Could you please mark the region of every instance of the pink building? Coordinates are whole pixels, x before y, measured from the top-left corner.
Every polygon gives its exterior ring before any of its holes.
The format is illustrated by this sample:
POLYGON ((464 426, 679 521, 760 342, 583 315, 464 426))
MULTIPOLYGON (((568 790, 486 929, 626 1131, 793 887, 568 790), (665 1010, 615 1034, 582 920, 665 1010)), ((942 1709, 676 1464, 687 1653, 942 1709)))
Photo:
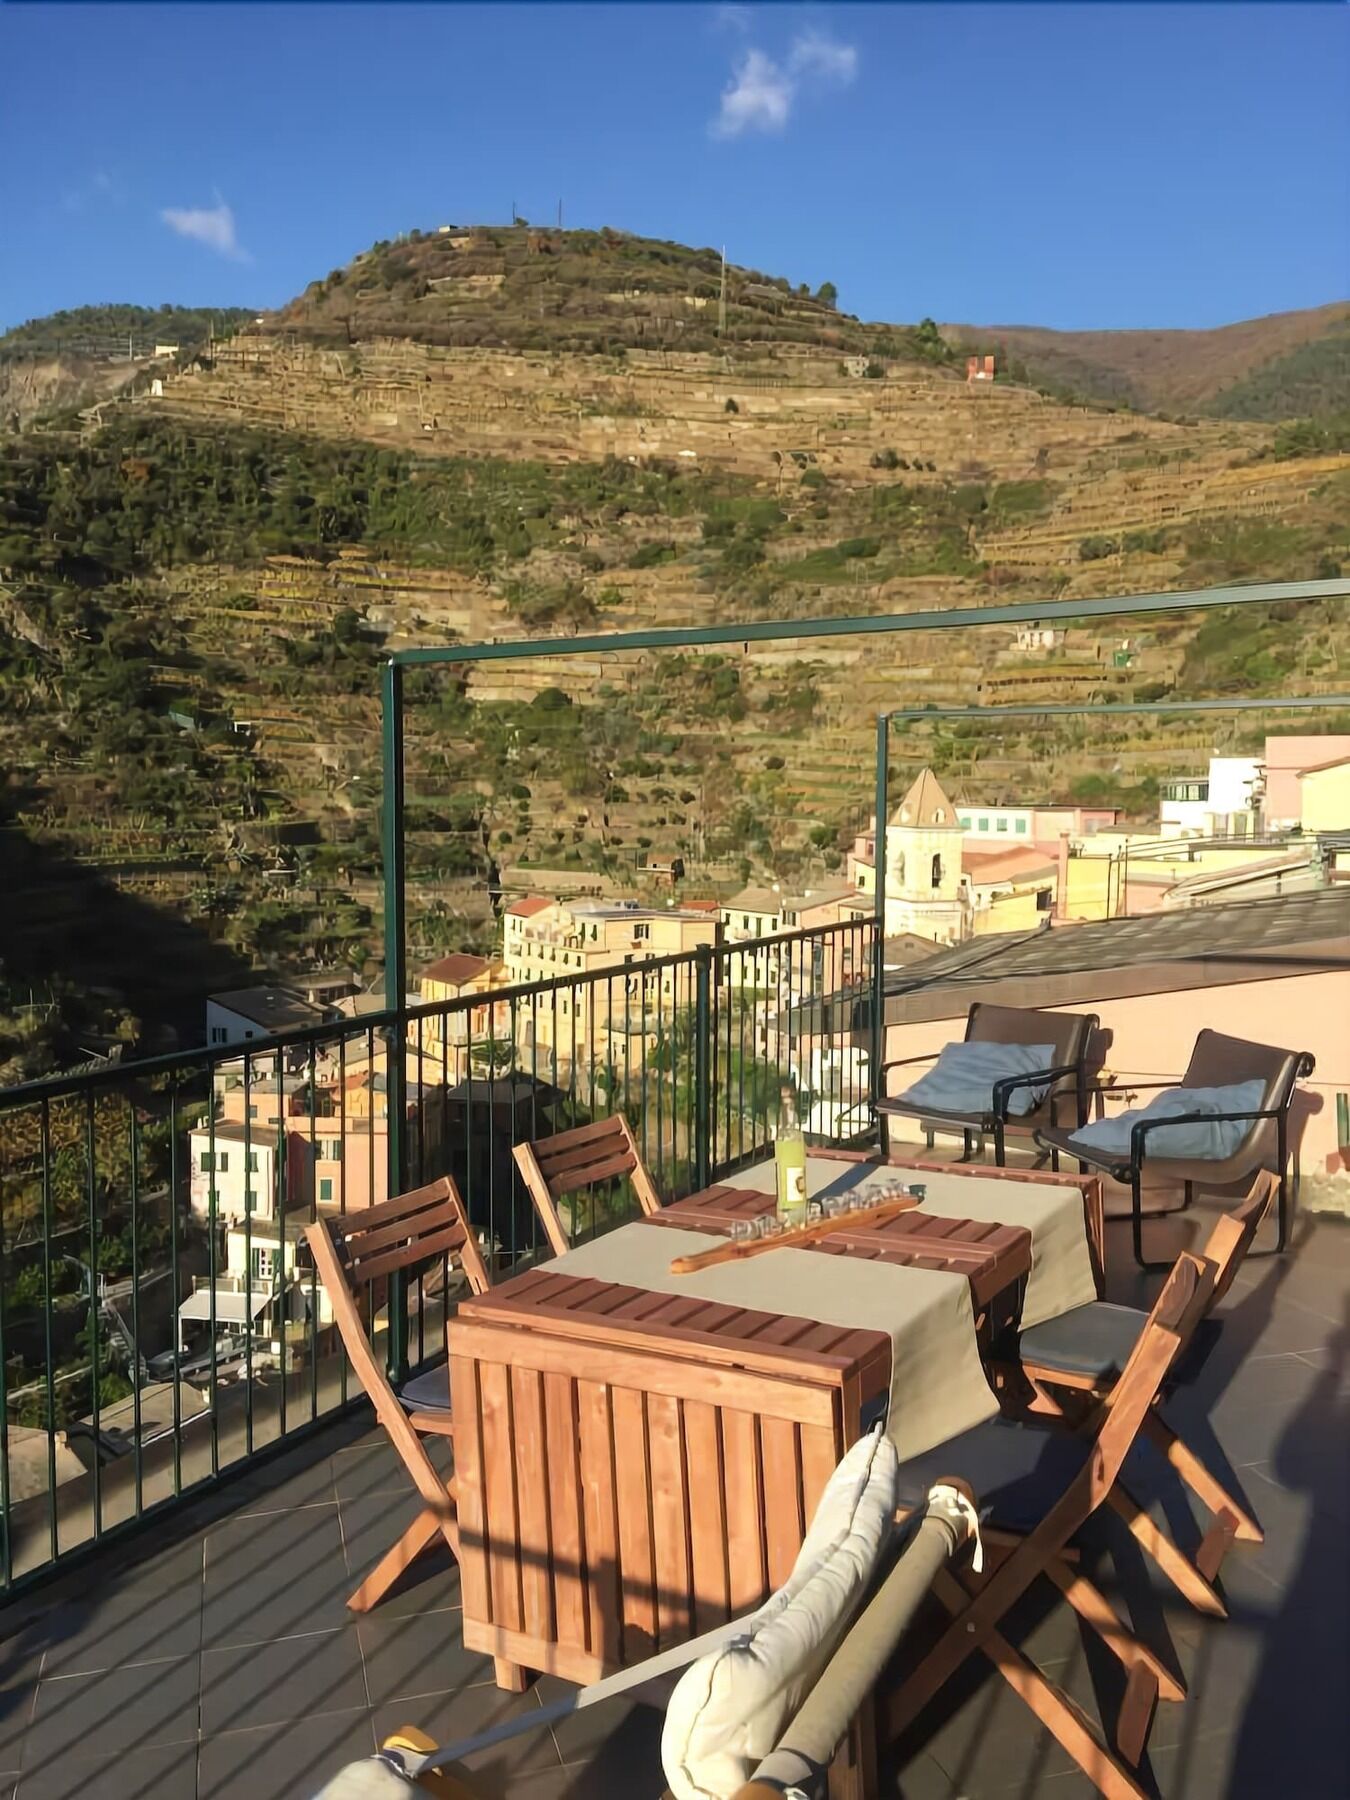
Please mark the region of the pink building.
POLYGON ((1299 777, 1302 772, 1350 755, 1350 736, 1323 734, 1267 737, 1265 748, 1265 786, 1263 812, 1267 830, 1285 830, 1298 825, 1303 817, 1299 777))
POLYGON ((940 953, 906 976, 910 991, 895 992, 886 1002, 885 1057, 889 1060, 931 1052, 960 1037, 972 1001, 1095 1013, 1101 1022, 1096 1058, 1122 1084, 1179 1078, 1200 1028, 1313 1054, 1317 1068, 1298 1093, 1291 1116, 1292 1140, 1304 1169, 1321 1169, 1337 1149, 1336 1095, 1350 1091, 1350 892, 1335 887, 1317 892, 1101 923, 1059 927, 1038 935, 1008 934, 1001 956, 998 937, 986 938, 977 973, 960 973, 970 947, 940 953))

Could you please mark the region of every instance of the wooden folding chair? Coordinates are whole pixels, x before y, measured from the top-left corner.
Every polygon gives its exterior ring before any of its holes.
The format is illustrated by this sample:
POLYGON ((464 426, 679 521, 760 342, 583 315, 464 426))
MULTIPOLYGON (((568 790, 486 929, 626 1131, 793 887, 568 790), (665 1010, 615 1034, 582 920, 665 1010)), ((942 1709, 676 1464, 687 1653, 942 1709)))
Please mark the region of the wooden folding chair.
POLYGON ((393 1274, 443 1257, 461 1269, 473 1294, 483 1294, 491 1287, 489 1272, 452 1178, 444 1177, 428 1185, 357 1212, 317 1217, 305 1233, 347 1354, 380 1422, 424 1502, 423 1510, 348 1599, 349 1608, 360 1613, 371 1609, 421 1553, 441 1537, 458 1556, 454 1482, 444 1480, 429 1459, 422 1437, 452 1437, 447 1366, 444 1362, 395 1390, 370 1342, 362 1315, 366 1294, 393 1274))
POLYGON ((933 1645, 885 1704, 886 1725, 893 1736, 909 1726, 973 1651, 981 1649, 1107 1800, 1144 1800, 1145 1790, 1135 1777, 1158 1699, 1181 1700, 1185 1689, 1172 1671, 1131 1633, 1105 1597, 1077 1565, 1071 1541, 1092 1515, 1108 1502, 1122 1465, 1139 1434, 1172 1363, 1208 1302, 1213 1273, 1195 1257, 1184 1253, 1178 1260, 1100 1416, 1100 1428, 1092 1439, 1028 1421, 993 1420, 901 1466, 901 1504, 916 1508, 938 1473, 961 1475, 980 1497, 985 1566, 978 1575, 971 1566, 940 1571, 932 1591, 951 1617, 933 1645), (1120 1662, 1127 1677, 1112 1749, 1080 1709, 999 1630, 1010 1610, 1040 1577, 1047 1577, 1120 1662))
POLYGON ((628 1122, 620 1113, 610 1117, 514 1147, 513 1156, 529 1190, 547 1238, 556 1256, 564 1254, 571 1246, 557 1206, 558 1197, 621 1176, 628 1176, 644 1215, 660 1212, 662 1203, 639 1152, 628 1122))
MULTIPOLYGON (((1117 1384, 1147 1321, 1141 1310, 1097 1301, 1024 1331, 1018 1347, 1022 1370, 1036 1393, 1032 1411, 1066 1417, 1081 1429, 1091 1429, 1091 1415, 1083 1417, 1083 1407, 1105 1398, 1117 1384)), ((1199 1610, 1219 1617, 1227 1611, 1213 1583, 1234 1539, 1260 1543, 1264 1536, 1258 1522, 1206 1467, 1166 1420, 1160 1407, 1165 1393, 1145 1417, 1143 1433, 1160 1451, 1183 1482, 1214 1515, 1192 1563, 1154 1523, 1123 1480, 1118 1480, 1110 1502, 1164 1571, 1199 1610)), ((1195 1336, 1179 1357, 1167 1383, 1168 1392, 1194 1378, 1221 1329, 1211 1314, 1227 1292, 1278 1192, 1279 1177, 1271 1171, 1260 1172, 1242 1205, 1219 1218, 1199 1256, 1211 1269, 1212 1284, 1204 1313, 1197 1319, 1195 1336)))

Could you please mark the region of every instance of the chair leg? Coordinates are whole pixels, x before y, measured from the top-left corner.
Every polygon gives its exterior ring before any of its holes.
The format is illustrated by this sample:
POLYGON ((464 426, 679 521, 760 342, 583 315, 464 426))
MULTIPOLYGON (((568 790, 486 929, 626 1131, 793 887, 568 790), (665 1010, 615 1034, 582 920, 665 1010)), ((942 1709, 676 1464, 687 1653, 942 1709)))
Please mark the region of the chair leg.
MULTIPOLYGON (((972 1603, 972 1595, 950 1571, 943 1568, 934 1579, 933 1593, 954 1616, 952 1629, 963 1641, 954 1665, 958 1666, 970 1648, 980 1648, 1037 1718, 1047 1728, 1106 1800, 1144 1800, 1145 1791, 1104 1743, 1086 1715, 991 1624, 966 1633, 963 1615, 972 1603)), ((908 1691, 928 1670, 931 1654, 895 1696, 888 1716, 894 1736, 914 1717, 927 1698, 914 1705, 908 1691)), ((938 1691, 925 1680, 922 1685, 929 1693, 938 1691)))
POLYGON ((1282 1154, 1277 1203, 1277 1233, 1276 1252, 1281 1255, 1287 1247, 1290 1206, 1290 1188, 1287 1156, 1282 1154))
POLYGON ((1161 1530, 1118 1479, 1108 1496, 1108 1504, 1126 1524, 1136 1540, 1178 1590, 1199 1612, 1212 1617, 1227 1617, 1226 1605, 1211 1581, 1190 1561, 1166 1533, 1161 1530))
POLYGON ((1242 1541, 1258 1543, 1264 1542, 1264 1532, 1258 1522, 1228 1491, 1155 1409, 1145 1418, 1144 1431, 1183 1481, 1213 1514, 1227 1513, 1235 1523, 1235 1537, 1242 1541))
POLYGON ((401 1536, 348 1599, 347 1606, 356 1613, 370 1611, 412 1564, 442 1534, 453 1552, 458 1557, 458 1532, 454 1521, 427 1507, 422 1510, 401 1536))
POLYGON ((1150 1649, 1133 1636, 1102 1593, 1087 1576, 1063 1563, 1053 1561, 1047 1565, 1046 1573, 1079 1617, 1092 1627, 1129 1673, 1141 1665, 1149 1672, 1156 1697, 1172 1702, 1183 1701, 1186 1691, 1184 1685, 1150 1649))
POLYGON ((1141 1269, 1148 1269, 1148 1264, 1143 1255, 1142 1232, 1142 1209, 1141 1174, 1137 1168, 1132 1170, 1131 1183, 1131 1215, 1133 1250, 1136 1262, 1141 1269))
MULTIPOLYGON (((1170 1260, 1147 1259, 1143 1254, 1142 1170, 1134 1168, 1131 1173, 1131 1219, 1134 1257, 1139 1268, 1147 1273, 1170 1269, 1173 1265, 1170 1260)), ((1185 1209, 1183 1208, 1168 1208, 1169 1213, 1185 1209)))

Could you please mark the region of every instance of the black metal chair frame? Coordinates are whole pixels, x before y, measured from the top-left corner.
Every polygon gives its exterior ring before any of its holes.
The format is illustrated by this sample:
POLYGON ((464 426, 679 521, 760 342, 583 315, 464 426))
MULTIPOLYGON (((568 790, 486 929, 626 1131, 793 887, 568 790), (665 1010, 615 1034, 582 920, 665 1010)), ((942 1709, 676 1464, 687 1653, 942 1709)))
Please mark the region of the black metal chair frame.
MULTIPOLYGON (((1201 1112, 1137 1121, 1131 1129, 1128 1161, 1113 1152, 1094 1153, 1091 1146, 1073 1146, 1083 1172, 1090 1165, 1106 1172, 1118 1183, 1130 1186, 1132 1245, 1136 1264, 1146 1272, 1172 1267, 1171 1261, 1144 1258, 1142 1193, 1148 1134, 1164 1128, 1193 1123, 1246 1122, 1253 1125, 1264 1120, 1275 1120, 1277 1144, 1277 1236, 1273 1254, 1281 1254, 1287 1248, 1292 1198, 1289 1169, 1288 1114, 1295 1089, 1293 1082, 1281 1107, 1217 1113, 1201 1112)), ((1192 1202, 1196 1180, 1203 1179, 1204 1159, 1169 1158, 1173 1161, 1197 1161, 1196 1179, 1184 1181, 1182 1206, 1163 1209, 1157 1216, 1186 1210, 1192 1202)), ((1178 1081, 1130 1082, 1126 1091, 1167 1090, 1178 1088, 1178 1081)), ((1311 1076, 1316 1060, 1307 1052, 1299 1056, 1294 1081, 1311 1076)), ((1038 1131, 1034 1138, 1041 1147, 1052 1152, 1060 1146, 1045 1141, 1038 1131)))
MULTIPOLYGON (((1088 1092, 1083 1061, 1001 1078, 993 1084, 990 1110, 978 1115, 944 1112, 939 1109, 925 1109, 922 1114, 905 1114, 963 1131, 965 1161, 972 1155, 972 1137, 988 1134, 993 1136, 996 1166, 1006 1166, 1006 1131, 1010 1116, 1010 1098, 1019 1088, 1043 1086, 1071 1076, 1076 1078, 1078 1125, 1085 1124, 1088 1092)), ((896 1059, 881 1065, 882 1080, 891 1069, 931 1062, 941 1054, 941 1050, 914 1057, 896 1059)), ((883 1158, 889 1155, 889 1116, 884 1096, 877 1106, 883 1158)), ((1053 1118, 1059 1102, 1070 1097, 1051 1088, 1047 1098, 1053 1118)), ((1059 1170, 1058 1147, 1044 1144, 1050 1153, 1053 1170, 1059 1170)))

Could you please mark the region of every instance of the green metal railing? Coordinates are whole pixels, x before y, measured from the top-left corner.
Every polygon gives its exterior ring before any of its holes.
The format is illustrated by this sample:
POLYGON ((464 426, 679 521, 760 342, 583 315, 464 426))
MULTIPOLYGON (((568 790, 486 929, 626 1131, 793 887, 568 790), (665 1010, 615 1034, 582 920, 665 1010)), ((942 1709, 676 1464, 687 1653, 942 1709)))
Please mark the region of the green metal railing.
MULTIPOLYGON (((302 1235, 319 1210, 353 1211, 387 1196, 395 1132, 407 1186, 451 1174, 501 1273, 540 1251, 539 1225, 510 1155, 516 1143, 622 1111, 661 1193, 674 1198, 767 1151, 782 1081, 797 1087, 811 1134, 821 1143, 857 1142, 869 1132, 866 1056, 855 1044, 847 1011, 822 1027, 820 1001, 869 977, 874 922, 863 920, 637 961, 457 999, 396 1009, 232 1045, 64 1076, 0 1091, 0 1577, 3 1592, 28 1584, 76 1554, 287 1444, 358 1397, 302 1235)), ((455 1282, 435 1263, 374 1312, 394 1372, 440 1355, 455 1282)), ((620 1182, 592 1195, 573 1222, 582 1237, 624 1218, 633 1197, 620 1182)))
MULTIPOLYGON (((885 828, 892 728, 957 718, 1040 717, 1084 709, 1055 706, 889 710, 878 720, 876 884, 871 918, 559 978, 440 1004, 408 1006, 404 741, 407 668, 854 637, 1161 614, 1345 597, 1350 582, 1341 579, 1162 594, 402 650, 383 669, 383 848, 386 1011, 247 1043, 87 1071, 0 1092, 0 1592, 8 1592, 302 1434, 356 1397, 303 1242, 303 1225, 324 1206, 350 1210, 445 1172, 459 1183, 474 1223, 505 1268, 536 1253, 538 1224, 517 1182, 510 1149, 520 1140, 621 1109, 630 1119, 661 1192, 674 1197, 765 1151, 780 1081, 797 1084, 811 1135, 830 1143, 865 1142, 872 1132, 884 1018, 885 828)), ((377 1325, 394 1372, 435 1353, 453 1294, 445 1269, 392 1288, 377 1325)), ((1328 694, 1107 705, 1103 712, 1143 714, 1350 707, 1350 696, 1328 694)), ((628 1198, 619 1187, 574 1222, 583 1234, 622 1216, 628 1198)))

